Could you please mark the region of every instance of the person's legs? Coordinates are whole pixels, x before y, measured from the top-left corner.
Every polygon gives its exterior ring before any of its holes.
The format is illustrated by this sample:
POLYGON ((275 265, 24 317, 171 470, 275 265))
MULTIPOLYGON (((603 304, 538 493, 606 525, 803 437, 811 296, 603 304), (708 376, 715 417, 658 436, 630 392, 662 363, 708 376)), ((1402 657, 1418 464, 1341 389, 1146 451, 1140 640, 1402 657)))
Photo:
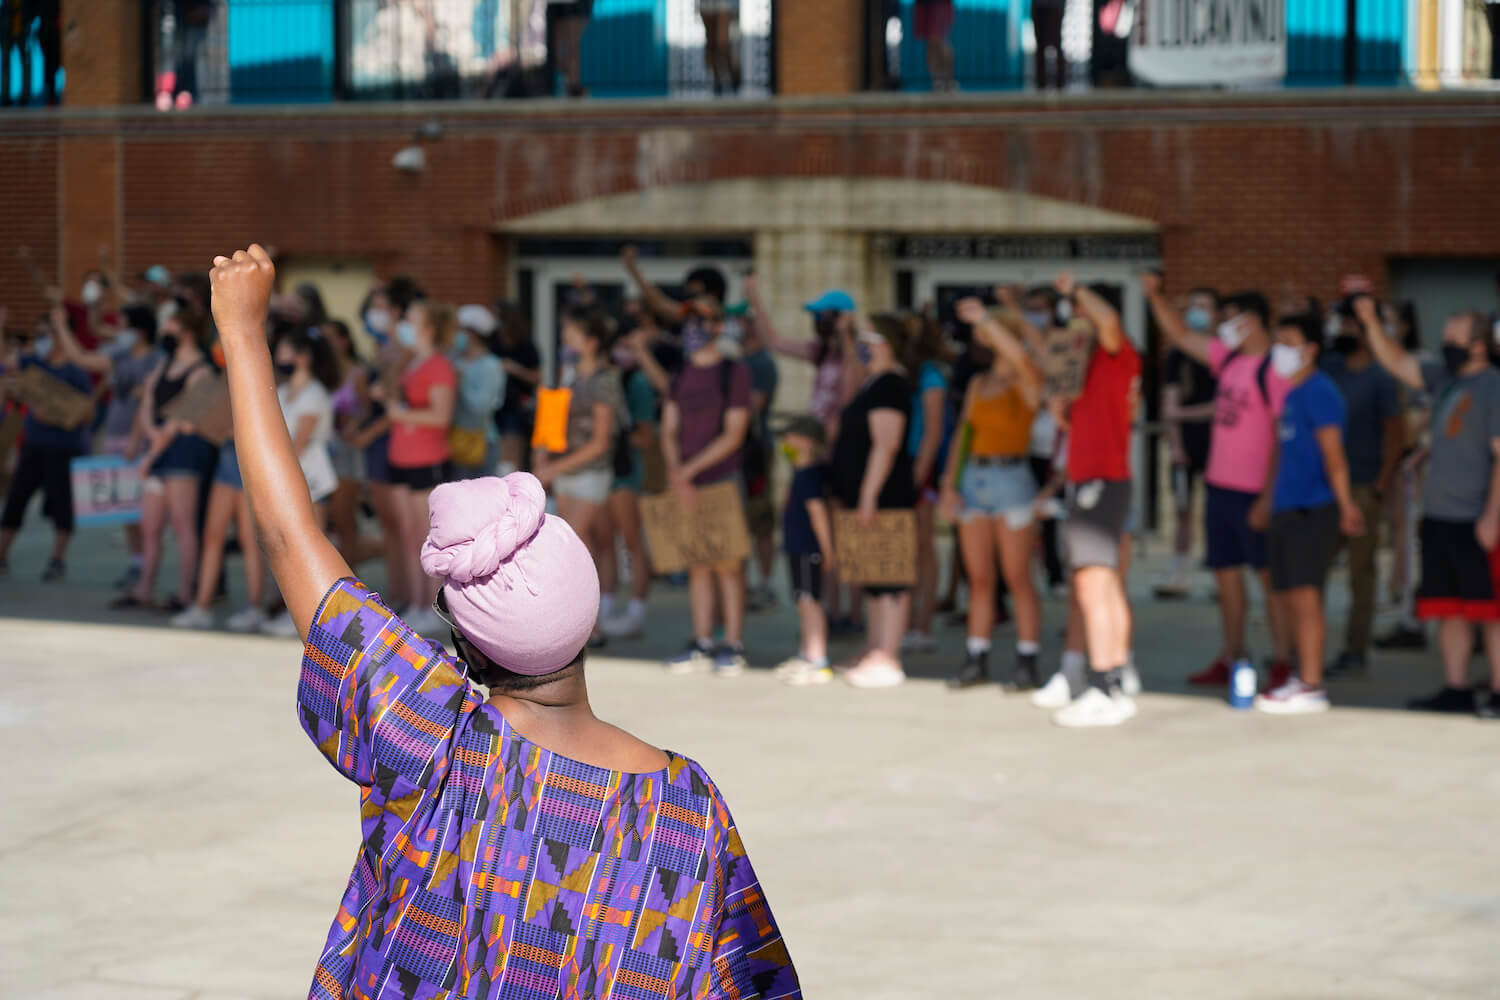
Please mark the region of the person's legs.
MULTIPOLYGON (((167 507, 178 549, 179 565, 179 585, 175 596, 182 605, 192 603, 199 554, 198 515, 201 485, 196 477, 176 476, 166 480, 167 507)), ((212 583, 217 585, 217 578, 212 583)))
POLYGON ((1074 587, 1078 589, 1088 654, 1095 674, 1124 666, 1128 658, 1129 613, 1119 572, 1111 567, 1089 566, 1075 572, 1074 587))
POLYGON ((729 567, 714 567, 713 574, 717 581, 725 640, 728 645, 738 648, 743 646, 746 588, 743 566, 729 567))
POLYGON ((1500 621, 1485 623, 1483 627, 1484 642, 1486 655, 1489 663, 1491 679, 1491 690, 1500 694, 1500 621))
POLYGON ((501 436, 499 444, 499 466, 495 472, 502 477, 521 468, 524 454, 524 439, 520 434, 508 433, 501 436))
POLYGON ((403 604, 408 607, 419 608, 426 590, 426 578, 420 567, 419 552, 426 526, 419 508, 418 492, 405 485, 396 485, 393 492, 399 523, 397 542, 401 551, 401 564, 404 572, 402 586, 406 599, 403 604))
POLYGON ((167 502, 165 484, 159 479, 149 479, 143 484, 142 511, 143 558, 142 571, 131 595, 139 603, 149 603, 153 594, 157 572, 160 566, 167 513, 167 502))
POLYGON ((638 496, 634 490, 622 489, 613 492, 610 498, 610 520, 630 560, 631 583, 631 597, 633 601, 644 602, 649 595, 651 580, 650 564, 645 548, 640 520, 638 496))
POLYGON ((1309 687, 1320 687, 1323 679, 1323 656, 1326 634, 1326 625, 1323 614, 1321 590, 1314 587, 1295 587, 1278 594, 1289 616, 1288 623, 1294 635, 1300 679, 1309 687))
POLYGON ((247 591, 247 607, 259 608, 264 598, 264 563, 248 499, 242 491, 236 496, 235 511, 237 531, 240 542, 242 564, 245 575, 247 591))
POLYGON ((1376 552, 1379 533, 1379 520, 1380 506, 1369 486, 1353 487, 1354 500, 1364 515, 1366 530, 1362 536, 1346 539, 1351 605, 1345 634, 1344 653, 1362 660, 1368 649, 1372 632, 1376 585, 1376 552))
POLYGON ((1229 663, 1245 654, 1245 623, 1247 599, 1243 569, 1238 567, 1214 570, 1214 576, 1218 593, 1218 602, 1221 624, 1221 644, 1218 655, 1220 662, 1229 663))
POLYGON ((932 634, 938 581, 938 570, 935 531, 935 507, 931 502, 918 502, 915 511, 916 520, 917 586, 912 598, 911 618, 913 632, 927 637, 932 634))
POLYGON ((430 527, 428 502, 432 489, 408 490, 406 513, 408 530, 408 543, 405 554, 410 566, 409 578, 414 600, 425 610, 435 602, 441 583, 438 578, 428 576, 423 570, 420 563, 420 552, 430 527))
POLYGON ((702 646, 707 647, 712 645, 715 614, 715 569, 707 565, 696 565, 689 568, 689 593, 693 638, 702 646))
POLYGON ((5 562, 16 534, 23 522, 25 511, 35 493, 43 487, 45 478, 44 462, 38 449, 22 447, 7 495, 3 513, 0 513, 0 563, 5 562))
POLYGON ((392 607, 403 608, 417 599, 417 594, 408 591, 407 558, 404 542, 404 521, 402 499, 403 488, 387 483, 370 482, 369 486, 371 502, 380 528, 385 575, 385 595, 392 607))
POLYGON ((984 648, 988 649, 995 619, 996 539, 995 519, 980 515, 962 519, 959 528, 960 547, 969 584, 968 615, 968 635, 971 653, 976 651, 977 640, 982 640, 984 648))
POLYGON ((1465 618, 1450 617, 1441 620, 1438 632, 1439 647, 1442 659, 1446 687, 1465 690, 1470 687, 1469 674, 1473 649, 1474 625, 1465 618))
POLYGON ((556 28, 558 43, 558 65, 565 78, 570 96, 582 96, 583 90, 581 79, 581 40, 590 19, 584 17, 568 17, 560 20, 556 28))
POLYGON ((1013 612, 1019 646, 1026 645, 1028 652, 1034 654, 1040 640, 1042 608, 1032 569, 1032 561, 1036 538, 1035 526, 1030 524, 1020 528, 1009 528, 1004 518, 995 520, 1000 565, 1013 602, 1013 612))
MULTIPOLYGON (((599 573, 601 592, 599 621, 612 615, 614 595, 617 584, 617 570, 612 533, 609 532, 605 505, 578 498, 557 495, 557 505, 559 514, 585 544, 594 560, 599 573)), ((599 635, 599 622, 596 620, 594 634, 599 635)))
POLYGON ((1272 600, 1272 590, 1269 569, 1257 569, 1256 574, 1266 601, 1268 629, 1271 635, 1274 660, 1277 664, 1290 664, 1293 660, 1295 648, 1295 640, 1292 626, 1288 620, 1288 607, 1285 601, 1272 600))
POLYGON ((801 640, 800 645, 800 655, 809 662, 816 664, 826 663, 828 654, 827 637, 827 622, 820 603, 811 596, 803 595, 797 601, 801 640))
MULTIPOLYGON (((216 587, 223 565, 224 548, 229 526, 242 497, 242 492, 225 483, 216 482, 210 494, 203 534, 196 598, 192 603, 206 611, 212 604, 216 587)), ((255 547, 254 538, 244 538, 242 532, 241 547, 243 551, 255 547)))
POLYGON ((362 560, 363 552, 358 530, 357 512, 359 495, 359 483, 349 479, 340 479, 329 501, 330 515, 340 554, 351 567, 357 568, 362 560))

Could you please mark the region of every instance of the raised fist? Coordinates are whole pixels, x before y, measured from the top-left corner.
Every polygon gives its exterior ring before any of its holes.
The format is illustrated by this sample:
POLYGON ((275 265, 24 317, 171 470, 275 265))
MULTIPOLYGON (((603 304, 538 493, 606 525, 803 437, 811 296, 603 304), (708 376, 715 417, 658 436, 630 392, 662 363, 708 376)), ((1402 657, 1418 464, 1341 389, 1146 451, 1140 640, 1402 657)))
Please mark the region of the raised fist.
POLYGON ((1367 325, 1378 322, 1378 313, 1377 306, 1373 298, 1368 295, 1358 295, 1352 304, 1355 315, 1361 323, 1367 325))
POLYGON ((987 309, 979 298, 970 296, 960 300, 955 305, 955 315, 961 321, 972 326, 977 326, 983 323, 987 317, 987 309))
POLYGON ((621 260, 627 267, 635 265, 638 259, 638 249, 634 244, 623 246, 620 253, 621 260))
POLYGON ((1054 279, 1054 286, 1058 293, 1065 297, 1070 297, 1076 289, 1076 280, 1073 274, 1069 271, 1063 271, 1054 279))
POLYGON ((1146 295, 1151 296, 1157 295, 1162 292, 1164 284, 1162 274, 1149 270, 1142 273, 1141 278, 1141 286, 1146 295))
POLYGON ((210 278, 212 293, 211 309, 221 333, 252 331, 258 336, 263 336, 263 329, 275 276, 275 269, 270 257, 259 244, 251 244, 247 250, 236 251, 231 258, 216 256, 210 278))

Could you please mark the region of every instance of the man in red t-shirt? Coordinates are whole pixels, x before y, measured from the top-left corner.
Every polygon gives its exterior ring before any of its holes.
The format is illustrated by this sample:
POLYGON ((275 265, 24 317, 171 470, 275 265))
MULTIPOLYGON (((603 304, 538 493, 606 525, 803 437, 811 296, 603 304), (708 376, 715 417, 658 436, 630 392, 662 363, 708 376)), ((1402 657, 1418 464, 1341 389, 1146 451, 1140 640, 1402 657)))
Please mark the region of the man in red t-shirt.
MULTIPOLYGON (((1090 665, 1087 682, 1080 694, 1058 709, 1053 721, 1068 728, 1120 725, 1137 713, 1133 699, 1122 690, 1122 678, 1129 660, 1132 622, 1123 579, 1122 552, 1133 487, 1130 466, 1131 424, 1138 404, 1141 363, 1139 354, 1124 333, 1117 310, 1093 291, 1077 285, 1068 273, 1057 278, 1058 292, 1074 302, 1076 314, 1089 321, 1097 335, 1081 392, 1058 420, 1068 428, 1067 481, 1067 515, 1062 534, 1072 573, 1072 597, 1081 615, 1090 665)), ((1055 705, 1072 694, 1067 677, 1061 671, 1037 696, 1052 691, 1055 705)))

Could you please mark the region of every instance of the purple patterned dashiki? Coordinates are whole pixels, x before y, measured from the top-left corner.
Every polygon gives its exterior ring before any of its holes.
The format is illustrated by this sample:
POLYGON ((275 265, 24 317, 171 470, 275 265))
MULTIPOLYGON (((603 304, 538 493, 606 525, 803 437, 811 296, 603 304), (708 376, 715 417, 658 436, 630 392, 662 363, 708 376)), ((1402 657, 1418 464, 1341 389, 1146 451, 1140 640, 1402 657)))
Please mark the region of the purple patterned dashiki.
POLYGON ((524 739, 469 684, 462 665, 440 647, 418 636, 357 580, 342 580, 325 595, 307 639, 298 694, 300 721, 314 743, 340 773, 361 786, 362 846, 309 990, 311 998, 484 998, 488 1000, 701 1000, 705 998, 801 998, 794 967, 721 794, 698 763, 671 753, 665 770, 647 775, 613 771, 568 759, 524 739))

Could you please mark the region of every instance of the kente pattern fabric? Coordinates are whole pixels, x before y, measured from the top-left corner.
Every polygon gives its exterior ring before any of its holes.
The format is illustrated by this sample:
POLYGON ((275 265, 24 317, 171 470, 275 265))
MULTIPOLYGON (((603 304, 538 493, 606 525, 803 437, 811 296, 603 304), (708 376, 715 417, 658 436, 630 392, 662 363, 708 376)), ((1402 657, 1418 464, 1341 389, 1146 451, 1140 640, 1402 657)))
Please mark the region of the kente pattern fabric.
POLYGON ((612 771, 565 758, 522 738, 468 682, 463 664, 412 631, 359 581, 342 580, 326 594, 308 635, 298 695, 299 719, 316 746, 340 774, 360 785, 362 843, 308 994, 313 998, 485 998, 489 1000, 669 1000, 801 998, 796 972, 721 794, 698 763, 671 753, 668 767, 651 775, 612 771))

